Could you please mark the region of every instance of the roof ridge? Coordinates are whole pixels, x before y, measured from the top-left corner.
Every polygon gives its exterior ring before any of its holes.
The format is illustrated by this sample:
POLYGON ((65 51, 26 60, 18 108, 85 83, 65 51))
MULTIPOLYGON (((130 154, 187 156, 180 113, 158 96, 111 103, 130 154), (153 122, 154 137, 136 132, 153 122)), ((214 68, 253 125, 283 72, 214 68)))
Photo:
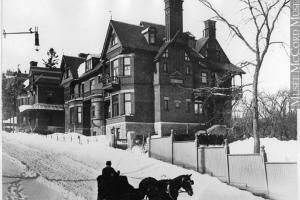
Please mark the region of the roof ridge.
POLYGON ((140 21, 140 25, 142 23, 146 23, 156 25, 165 27, 165 25, 151 22, 143 21, 144 20, 140 21))
POLYGON ((132 24, 125 22, 113 20, 109 20, 114 23, 114 22, 118 23, 122 23, 123 24, 135 26, 139 27, 143 27, 142 26, 134 24, 132 24))
POLYGON ((84 58, 76 56, 63 55, 64 57, 68 57, 75 58, 84 59, 84 58))

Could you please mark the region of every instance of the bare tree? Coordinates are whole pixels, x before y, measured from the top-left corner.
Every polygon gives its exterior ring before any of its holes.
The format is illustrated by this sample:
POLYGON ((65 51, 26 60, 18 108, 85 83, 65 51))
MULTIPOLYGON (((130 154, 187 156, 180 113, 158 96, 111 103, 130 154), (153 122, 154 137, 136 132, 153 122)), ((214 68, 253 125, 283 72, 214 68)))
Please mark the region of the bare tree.
POLYGON ((248 15, 244 22, 246 23, 251 22, 255 30, 254 35, 254 39, 248 39, 243 31, 240 26, 236 25, 232 23, 227 19, 207 0, 199 0, 202 4, 208 8, 216 15, 216 19, 222 22, 227 25, 232 34, 241 40, 248 49, 253 53, 255 57, 255 61, 248 61, 243 64, 254 66, 253 87, 252 85, 253 93, 252 99, 253 105, 253 124, 254 150, 255 154, 260 152, 260 144, 258 128, 258 120, 259 116, 258 109, 258 80, 261 68, 262 68, 265 57, 271 45, 275 44, 279 44, 284 45, 282 41, 272 41, 272 35, 276 27, 278 19, 282 12, 285 8, 289 7, 290 0, 238 0, 244 7, 241 12, 247 11, 248 15))

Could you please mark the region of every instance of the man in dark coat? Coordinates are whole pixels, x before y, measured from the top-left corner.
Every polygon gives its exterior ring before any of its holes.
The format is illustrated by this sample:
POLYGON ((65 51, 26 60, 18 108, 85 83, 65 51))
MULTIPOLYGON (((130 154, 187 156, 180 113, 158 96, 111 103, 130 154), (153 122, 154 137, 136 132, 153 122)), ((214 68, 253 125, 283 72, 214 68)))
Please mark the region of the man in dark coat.
POLYGON ((102 176, 107 180, 113 177, 119 176, 119 172, 120 174, 119 170, 117 173, 114 169, 114 168, 111 167, 111 161, 107 161, 106 163, 106 167, 103 168, 102 172, 102 176))
POLYGON ((110 200, 115 200, 117 199, 117 195, 118 193, 116 185, 118 177, 119 177, 119 170, 117 173, 111 166, 111 161, 107 161, 106 163, 106 167, 104 167, 102 171, 102 175, 101 175, 97 177, 98 187, 98 200, 105 200, 103 199, 110 200))

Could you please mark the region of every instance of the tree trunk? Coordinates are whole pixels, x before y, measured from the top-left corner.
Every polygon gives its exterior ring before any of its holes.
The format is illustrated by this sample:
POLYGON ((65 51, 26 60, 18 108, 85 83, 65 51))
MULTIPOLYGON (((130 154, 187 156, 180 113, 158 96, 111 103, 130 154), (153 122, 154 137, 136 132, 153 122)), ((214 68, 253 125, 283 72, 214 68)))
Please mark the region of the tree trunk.
POLYGON ((254 145, 254 153, 260 153, 260 142, 258 128, 258 92, 258 82, 259 70, 260 66, 258 65, 257 64, 255 71, 253 82, 253 96, 252 100, 253 106, 253 114, 252 112, 253 118, 253 129, 254 145))

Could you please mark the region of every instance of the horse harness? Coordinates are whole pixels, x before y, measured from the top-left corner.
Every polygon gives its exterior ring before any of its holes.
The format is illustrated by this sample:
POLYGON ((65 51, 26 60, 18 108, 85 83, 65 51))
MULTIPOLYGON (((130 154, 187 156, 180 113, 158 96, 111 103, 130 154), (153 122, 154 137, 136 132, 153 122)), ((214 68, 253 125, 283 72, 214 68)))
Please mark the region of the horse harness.
MULTIPOLYGON (((171 185, 170 182, 171 184, 170 178, 168 181, 167 187, 167 191, 166 192, 171 199, 173 200, 177 199, 173 197, 171 193, 171 187, 170 189, 171 185)), ((179 190, 178 193, 183 193, 187 191, 184 190, 179 190)))

